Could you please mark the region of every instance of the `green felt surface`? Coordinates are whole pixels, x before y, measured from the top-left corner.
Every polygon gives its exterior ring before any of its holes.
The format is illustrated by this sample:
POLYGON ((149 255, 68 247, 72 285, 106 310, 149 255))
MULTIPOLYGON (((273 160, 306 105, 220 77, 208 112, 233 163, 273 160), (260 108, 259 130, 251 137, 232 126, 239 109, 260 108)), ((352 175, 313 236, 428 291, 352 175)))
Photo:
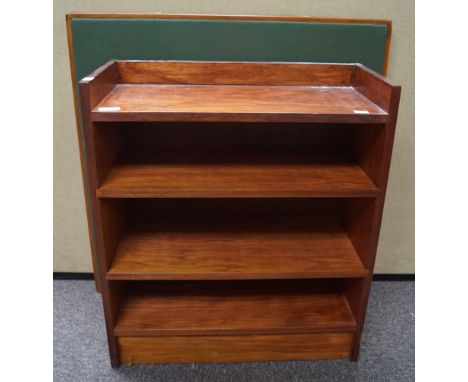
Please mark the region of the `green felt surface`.
POLYGON ((378 72, 383 73, 387 32, 387 24, 366 24, 237 20, 142 19, 94 19, 76 18, 71 20, 76 74, 77 81, 111 59, 170 60, 268 61, 330 62, 361 63, 378 72))

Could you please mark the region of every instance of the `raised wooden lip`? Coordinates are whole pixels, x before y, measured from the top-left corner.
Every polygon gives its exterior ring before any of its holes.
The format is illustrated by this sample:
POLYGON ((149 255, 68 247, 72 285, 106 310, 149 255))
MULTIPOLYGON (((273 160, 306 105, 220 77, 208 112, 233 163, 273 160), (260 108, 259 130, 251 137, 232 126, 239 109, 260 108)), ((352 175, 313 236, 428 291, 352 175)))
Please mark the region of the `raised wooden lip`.
MULTIPOLYGON (((370 73, 381 81, 392 87, 401 87, 398 84, 381 74, 359 63, 312 62, 300 61, 235 61, 219 60, 215 61, 203 60, 131 60, 111 59, 78 81, 79 84, 91 82, 94 78, 96 76, 115 63, 168 63, 199 64, 212 64, 241 65, 239 66, 252 64, 264 66, 275 65, 289 66, 288 65, 294 66, 296 65, 305 66, 337 66, 350 67, 353 71, 357 67, 370 73)), ((352 84, 348 86, 353 86, 352 84)))
POLYGON ((90 247, 92 255, 93 271, 95 275, 95 282, 97 291, 101 292, 100 265, 96 253, 97 251, 93 233, 93 226, 94 224, 91 211, 90 200, 91 191, 90 191, 86 173, 87 164, 85 157, 85 149, 81 127, 81 120, 77 89, 76 73, 73 46, 73 38, 72 34, 71 23, 74 18, 133 19, 173 19, 177 18, 182 19, 234 20, 282 21, 300 22, 347 23, 370 24, 382 24, 387 26, 387 34, 384 61, 383 76, 387 75, 389 62, 392 28, 392 21, 387 19, 340 18, 307 16, 248 15, 197 14, 147 13, 119 13, 71 12, 66 14, 66 22, 67 38, 70 72, 72 83, 73 97, 80 158, 82 176, 82 180, 85 199, 90 247))
POLYGON ((363 70, 371 74, 375 77, 389 86, 396 87, 401 87, 398 84, 381 74, 367 67, 360 63, 315 62, 299 61, 245 61, 209 60, 149 60, 111 59, 78 81, 79 84, 91 82, 94 78, 114 63, 118 64, 127 63, 133 64, 158 63, 192 64, 223 65, 248 65, 269 66, 273 65, 284 66, 324 66, 347 67, 351 68, 351 79, 350 85, 342 85, 345 86, 353 86, 352 79, 355 69, 358 68, 363 70))

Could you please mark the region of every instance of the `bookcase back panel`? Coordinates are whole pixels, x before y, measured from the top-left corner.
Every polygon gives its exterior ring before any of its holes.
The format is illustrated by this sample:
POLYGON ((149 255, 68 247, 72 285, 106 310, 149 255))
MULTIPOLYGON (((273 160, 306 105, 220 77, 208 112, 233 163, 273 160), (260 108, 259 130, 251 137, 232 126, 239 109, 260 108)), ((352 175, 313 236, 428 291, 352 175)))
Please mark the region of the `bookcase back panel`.
POLYGON ((204 149, 251 149, 286 148, 335 147, 342 146, 345 141, 344 130, 345 126, 335 125, 288 124, 276 123, 172 123, 135 123, 121 124, 121 130, 124 135, 127 146, 140 147, 169 148, 204 149))

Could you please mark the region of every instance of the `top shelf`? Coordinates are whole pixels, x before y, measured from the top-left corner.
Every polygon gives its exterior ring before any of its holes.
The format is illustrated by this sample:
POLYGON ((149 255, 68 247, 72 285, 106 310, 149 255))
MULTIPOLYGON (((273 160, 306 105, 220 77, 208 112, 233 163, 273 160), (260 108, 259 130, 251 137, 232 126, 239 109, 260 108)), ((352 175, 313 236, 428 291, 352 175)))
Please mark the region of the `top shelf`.
POLYGON ((82 97, 88 98, 92 121, 108 122, 131 121, 200 121, 223 122, 305 122, 328 123, 386 123, 389 118, 389 106, 387 102, 393 86, 384 78, 360 65, 346 64, 217 62, 143 61, 112 61, 80 81, 82 97))
POLYGON ((118 84, 112 90, 92 111, 92 121, 165 121, 169 120, 198 121, 279 122, 367 122, 384 123, 389 115, 352 87, 312 86, 261 86, 239 85, 166 85, 118 84))

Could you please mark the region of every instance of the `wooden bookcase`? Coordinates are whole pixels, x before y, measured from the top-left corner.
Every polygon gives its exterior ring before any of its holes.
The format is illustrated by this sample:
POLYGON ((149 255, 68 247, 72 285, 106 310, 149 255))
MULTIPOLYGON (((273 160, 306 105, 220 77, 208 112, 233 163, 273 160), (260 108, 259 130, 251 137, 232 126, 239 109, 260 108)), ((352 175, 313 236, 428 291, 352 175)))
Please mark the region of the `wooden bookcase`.
POLYGON ((112 366, 124 363, 189 362, 357 358, 372 277, 390 163, 401 87, 359 64, 156 61, 111 61, 80 81, 81 106, 93 216, 92 229, 97 244, 106 326, 112 366))

